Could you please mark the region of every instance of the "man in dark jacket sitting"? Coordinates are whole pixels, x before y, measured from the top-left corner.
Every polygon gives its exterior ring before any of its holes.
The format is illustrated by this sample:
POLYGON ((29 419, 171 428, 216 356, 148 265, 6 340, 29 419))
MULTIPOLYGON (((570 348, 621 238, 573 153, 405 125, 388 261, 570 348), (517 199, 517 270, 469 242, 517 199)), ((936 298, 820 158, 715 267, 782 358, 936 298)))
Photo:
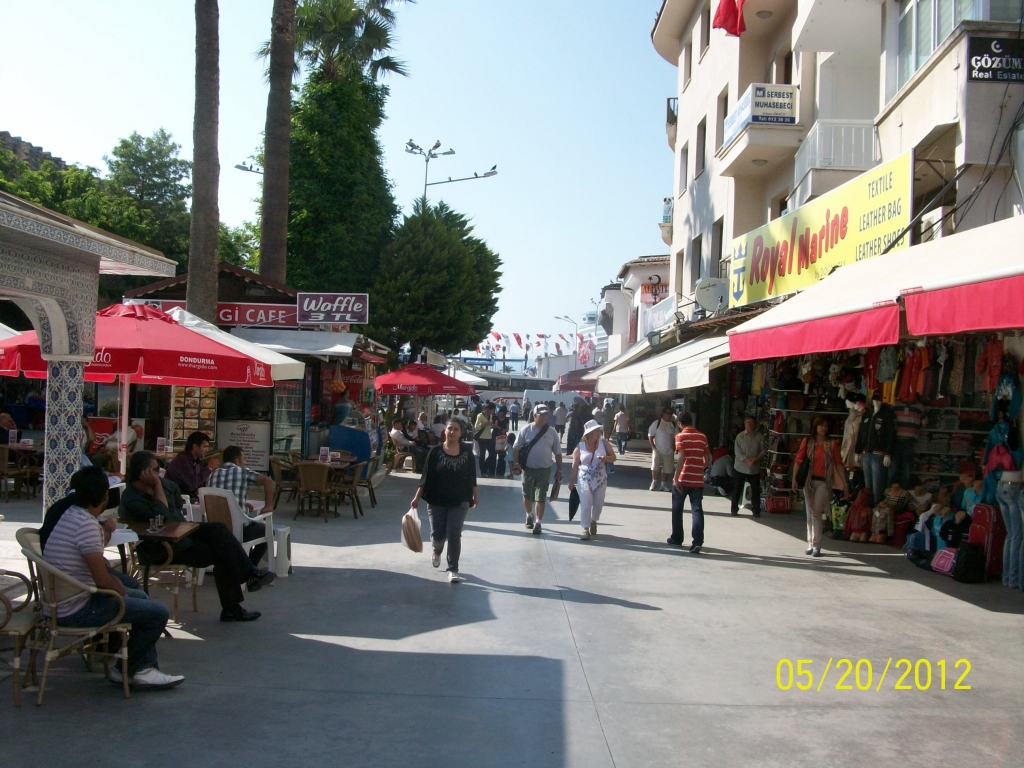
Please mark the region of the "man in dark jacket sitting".
MULTIPOLYGON (((274 581, 274 574, 264 569, 256 569, 249 560, 242 546, 227 527, 220 523, 200 523, 198 529, 188 537, 171 545, 173 550, 172 563, 202 568, 214 565, 214 577, 222 606, 221 621, 252 621, 260 617, 259 611, 246 611, 241 605, 243 594, 240 585, 246 583, 251 593, 274 581)), ((120 517, 129 522, 146 522, 158 515, 172 522, 185 522, 179 505, 168 501, 168 493, 158 474, 158 462, 152 454, 143 451, 134 453, 129 463, 126 480, 128 484, 121 497, 120 517)), ((136 550, 143 563, 157 564, 165 562, 164 548, 155 542, 141 542, 136 550)), ((176 486, 168 482, 176 492, 176 486)))

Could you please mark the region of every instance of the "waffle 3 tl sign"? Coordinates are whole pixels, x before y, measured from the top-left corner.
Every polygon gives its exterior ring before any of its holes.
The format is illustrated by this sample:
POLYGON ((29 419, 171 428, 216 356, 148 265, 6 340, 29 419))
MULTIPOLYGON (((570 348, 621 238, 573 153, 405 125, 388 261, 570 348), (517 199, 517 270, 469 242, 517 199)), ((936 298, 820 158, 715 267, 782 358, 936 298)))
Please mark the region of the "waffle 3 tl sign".
POLYGON ((798 292, 822 280, 838 267, 880 255, 898 236, 894 250, 909 247, 909 237, 899 236, 911 222, 913 163, 912 153, 908 152, 857 177, 830 192, 760 228, 733 239, 730 284, 730 308, 798 292))

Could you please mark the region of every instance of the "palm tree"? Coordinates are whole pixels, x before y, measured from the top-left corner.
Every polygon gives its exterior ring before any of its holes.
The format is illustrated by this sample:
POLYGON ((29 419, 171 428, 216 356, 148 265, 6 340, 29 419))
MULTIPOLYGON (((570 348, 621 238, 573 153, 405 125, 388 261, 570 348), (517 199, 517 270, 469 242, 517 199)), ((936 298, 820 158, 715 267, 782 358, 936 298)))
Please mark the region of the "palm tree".
POLYGON ((219 179, 218 129, 219 121, 219 15, 218 0, 195 0, 196 41, 195 98, 193 137, 193 179, 186 306, 191 313, 213 322, 216 316, 219 215, 218 193, 219 179))
POLYGON ((288 184, 291 107, 291 86, 294 67, 296 0, 274 0, 272 15, 272 33, 269 48, 270 63, 269 72, 270 89, 267 106, 265 130, 263 196, 262 200, 259 274, 284 284, 286 277, 288 205, 288 184))
POLYGON ((391 4, 404 0, 303 0, 296 17, 296 48, 298 60, 329 78, 368 76, 373 82, 386 73, 408 75, 404 64, 390 56, 395 19, 391 4))

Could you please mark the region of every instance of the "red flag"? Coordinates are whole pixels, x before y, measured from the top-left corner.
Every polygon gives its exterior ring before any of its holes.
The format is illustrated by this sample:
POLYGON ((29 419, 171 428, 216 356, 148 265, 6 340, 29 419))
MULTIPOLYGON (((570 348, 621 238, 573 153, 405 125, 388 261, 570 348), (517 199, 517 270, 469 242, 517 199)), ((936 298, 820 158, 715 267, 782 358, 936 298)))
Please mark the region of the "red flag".
POLYGON ((743 7, 745 0, 720 0, 711 27, 724 30, 728 35, 739 36, 746 30, 743 15, 743 7))
POLYGON ((497 341, 501 341, 501 335, 499 332, 493 331, 492 330, 491 334, 494 338, 497 341))
POLYGON ((562 353, 560 344, 557 342, 555 342, 556 352, 560 357, 562 353))
POLYGON ((578 344, 582 344, 583 342, 583 334, 581 333, 577 333, 578 343, 578 344))
POLYGON ((522 339, 519 333, 514 333, 512 334, 516 341, 518 346, 523 349, 522 339))

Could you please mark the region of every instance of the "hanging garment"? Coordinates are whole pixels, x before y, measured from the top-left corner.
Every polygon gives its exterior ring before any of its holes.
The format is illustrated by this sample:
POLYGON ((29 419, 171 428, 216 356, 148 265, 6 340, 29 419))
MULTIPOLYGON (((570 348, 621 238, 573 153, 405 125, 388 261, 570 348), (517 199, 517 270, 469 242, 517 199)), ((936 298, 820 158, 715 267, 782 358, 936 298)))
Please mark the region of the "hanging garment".
POLYGON ((880 353, 877 371, 877 380, 882 383, 891 383, 895 379, 898 367, 898 347, 885 347, 880 353))
POLYGON ((862 420, 863 411, 855 407, 849 407, 849 415, 845 422, 843 436, 841 446, 841 456, 844 466, 849 467, 853 467, 857 466, 856 458, 857 450, 857 439, 862 420))
POLYGON ((938 377, 938 381, 936 389, 937 396, 940 397, 943 395, 943 381, 948 357, 947 350, 945 343, 940 341, 935 346, 933 352, 934 357, 939 366, 938 377))
POLYGON ((984 345, 979 354, 976 364, 975 371, 979 378, 976 383, 976 389, 983 392, 993 392, 996 388, 1001 374, 1003 350, 1003 341, 994 337, 984 345))
POLYGON ((877 376, 881 349, 876 347, 868 350, 864 356, 864 379, 865 385, 870 392, 878 388, 878 378, 877 376))
POLYGON ((990 417, 993 421, 996 419, 998 403, 1002 400, 1010 402, 1009 413, 1010 418, 1015 418, 1019 415, 1022 403, 1022 398, 1020 390, 1012 377, 1008 375, 1002 375, 996 386, 990 411, 990 417))
POLYGON ((900 380, 900 385, 898 395, 898 399, 903 402, 913 402, 916 398, 916 393, 914 388, 920 371, 921 356, 918 354, 918 350, 912 347, 908 347, 904 357, 904 363, 900 380))
POLYGON ((948 390, 949 395, 959 397, 963 391, 963 385, 966 351, 966 343, 962 340, 955 340, 950 343, 952 360, 950 365, 949 382, 948 390))

